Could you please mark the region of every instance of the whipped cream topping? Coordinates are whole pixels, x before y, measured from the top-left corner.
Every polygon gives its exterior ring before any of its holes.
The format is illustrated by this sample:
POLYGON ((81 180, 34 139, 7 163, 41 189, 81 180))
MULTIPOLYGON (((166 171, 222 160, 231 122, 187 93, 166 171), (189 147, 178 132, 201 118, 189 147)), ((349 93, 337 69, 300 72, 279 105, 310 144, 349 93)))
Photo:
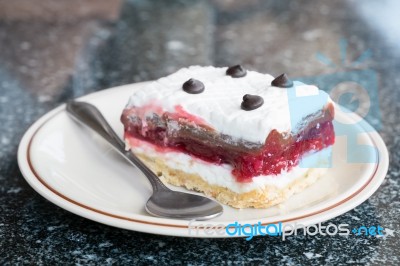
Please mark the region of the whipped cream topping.
POLYGON ((331 146, 320 151, 304 157, 300 163, 289 171, 284 171, 280 174, 276 175, 263 175, 254 177, 251 182, 244 183, 236 181, 236 179, 232 174, 232 166, 228 164, 219 165, 201 160, 184 153, 175 151, 163 152, 158 151, 153 145, 147 142, 136 139, 126 138, 127 148, 133 152, 155 158, 160 158, 169 168, 180 170, 186 173, 198 175, 209 184, 227 188, 237 193, 243 193, 251 191, 255 189, 264 187, 267 185, 272 185, 281 188, 285 187, 295 180, 304 176, 310 168, 301 167, 303 161, 305 166, 320 167, 329 166, 328 160, 332 151, 331 146))
MULTIPOLYGON (((175 73, 150 83, 140 90, 136 90, 130 98, 127 108, 154 105, 161 108, 163 112, 175 112, 177 107, 181 108, 186 112, 201 119, 218 132, 235 138, 257 143, 263 144, 271 131, 275 129, 281 132, 295 131, 297 126, 304 123, 303 119, 311 114, 315 113, 322 109, 330 99, 328 95, 314 86, 294 81, 294 87, 288 89, 271 86, 271 81, 275 78, 270 75, 248 70, 246 76, 239 78, 233 78, 226 74, 227 67, 220 68, 209 66, 205 67, 197 66, 190 67, 181 69, 175 73), (246 93, 263 97, 264 104, 255 110, 247 111, 241 109, 242 98, 246 93), (206 89, 200 94, 189 94, 182 89, 182 84, 191 78, 201 81, 206 89)), ((151 109, 144 115, 152 115, 151 109)))

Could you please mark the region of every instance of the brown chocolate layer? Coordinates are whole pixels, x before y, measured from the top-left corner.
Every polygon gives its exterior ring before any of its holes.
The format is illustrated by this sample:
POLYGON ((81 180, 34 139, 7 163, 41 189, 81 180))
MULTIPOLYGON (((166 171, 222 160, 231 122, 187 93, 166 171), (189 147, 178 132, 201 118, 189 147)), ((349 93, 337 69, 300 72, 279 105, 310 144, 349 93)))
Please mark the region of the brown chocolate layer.
MULTIPOLYGON (((182 140, 190 140, 203 146, 207 146, 215 148, 223 153, 227 152, 240 153, 257 153, 264 148, 265 143, 257 143, 251 142, 241 139, 235 139, 228 135, 221 134, 209 128, 203 126, 195 125, 184 119, 172 119, 170 115, 166 113, 161 116, 155 114, 144 121, 138 116, 135 107, 129 109, 125 109, 121 117, 121 120, 125 127, 125 130, 128 134, 145 139, 149 139, 156 144, 163 146, 175 145, 179 146, 182 140)), ((334 115, 334 108, 332 103, 328 103, 324 109, 305 118, 305 126, 296 130, 296 132, 279 132, 282 140, 286 140, 288 146, 294 141, 312 137, 317 125, 332 120, 334 115)))

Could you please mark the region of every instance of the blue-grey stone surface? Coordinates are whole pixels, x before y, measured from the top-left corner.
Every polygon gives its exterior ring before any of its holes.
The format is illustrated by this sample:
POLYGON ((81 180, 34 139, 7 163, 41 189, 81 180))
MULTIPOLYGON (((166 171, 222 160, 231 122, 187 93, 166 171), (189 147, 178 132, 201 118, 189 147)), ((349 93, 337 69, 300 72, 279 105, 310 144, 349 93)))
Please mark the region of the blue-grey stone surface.
MULTIPOLYGON (((0 252, 0 264, 90 265, 189 264, 235 264, 338 265, 342 264, 399 265, 400 165, 400 30, 399 2, 394 0, 380 1, 238 1, 118 1, 108 1, 109 6, 121 5, 119 16, 85 15, 94 5, 91 0, 81 4, 82 13, 78 16, 73 12, 64 14, 58 19, 53 16, 48 17, 45 8, 39 14, 22 7, 30 1, 0 1, 0 8, 14 4, 19 8, 8 8, 7 14, 0 12, 0 252), (352 226, 377 225, 393 230, 393 236, 293 236, 284 241, 277 237, 257 237, 250 241, 242 239, 195 239, 161 236, 122 230, 87 220, 57 207, 37 194, 22 177, 16 160, 18 143, 29 126, 43 114, 69 99, 113 86, 157 78, 175 71, 181 67, 198 64, 223 66, 242 63, 248 68, 277 75, 284 72, 293 77, 316 82, 333 82, 322 86, 335 86, 337 73, 346 72, 351 80, 361 79, 357 71, 370 70, 377 77, 373 102, 379 103, 379 116, 368 117, 369 122, 378 128, 390 152, 390 168, 384 183, 373 196, 355 209, 330 221, 334 223, 346 223, 352 226), (331 79, 320 78, 324 75, 331 75, 331 79), (364 53, 365 59, 357 60, 364 53)), ((55 8, 70 4, 66 0, 45 0, 55 8)))

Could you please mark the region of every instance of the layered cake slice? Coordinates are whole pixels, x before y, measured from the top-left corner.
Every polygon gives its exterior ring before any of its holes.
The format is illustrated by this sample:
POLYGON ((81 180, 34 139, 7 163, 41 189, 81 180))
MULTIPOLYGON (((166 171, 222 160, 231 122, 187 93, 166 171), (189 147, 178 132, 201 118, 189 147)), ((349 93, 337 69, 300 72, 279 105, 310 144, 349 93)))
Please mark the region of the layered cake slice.
POLYGON ((168 76, 147 84, 142 89, 134 91, 121 117, 125 130, 124 136, 127 148, 131 150, 165 181, 171 184, 202 192, 215 198, 222 203, 238 208, 254 207, 263 208, 278 204, 316 181, 326 171, 321 166, 327 162, 331 146, 335 139, 333 126, 334 106, 327 94, 316 87, 298 82, 292 82, 284 73, 276 78, 269 75, 248 71, 239 65, 228 68, 205 67, 195 66, 182 69, 168 76))

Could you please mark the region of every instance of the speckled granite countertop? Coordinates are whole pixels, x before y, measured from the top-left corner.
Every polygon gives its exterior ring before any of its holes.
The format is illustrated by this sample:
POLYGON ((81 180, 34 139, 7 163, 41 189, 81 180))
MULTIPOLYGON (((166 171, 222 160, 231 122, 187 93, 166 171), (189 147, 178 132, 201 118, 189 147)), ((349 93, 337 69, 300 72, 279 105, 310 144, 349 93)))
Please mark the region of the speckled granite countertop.
POLYGON ((244 264, 324 264, 333 265, 349 263, 380 265, 399 265, 400 151, 400 55, 399 4, 395 1, 324 1, 301 3, 297 1, 184 1, 169 1, 168 5, 154 1, 87 1, 83 2, 45 0, 31 5, 29 1, 0 1, 0 211, 0 264, 153 264, 244 264), (157 78, 187 65, 231 65, 239 62, 250 68, 276 75, 282 72, 317 83, 323 87, 336 86, 338 73, 346 73, 348 79, 363 81, 366 68, 378 78, 375 88, 379 95, 372 100, 380 105, 380 117, 372 116, 367 119, 378 128, 390 152, 390 170, 384 183, 370 199, 355 209, 331 221, 335 223, 346 223, 356 226, 377 224, 393 230, 394 235, 379 238, 370 236, 350 237, 296 236, 282 242, 280 238, 259 237, 249 241, 242 239, 191 239, 153 235, 122 230, 96 223, 70 213, 52 204, 34 192, 21 176, 16 159, 18 143, 28 127, 42 115, 68 99, 116 85, 157 78))

